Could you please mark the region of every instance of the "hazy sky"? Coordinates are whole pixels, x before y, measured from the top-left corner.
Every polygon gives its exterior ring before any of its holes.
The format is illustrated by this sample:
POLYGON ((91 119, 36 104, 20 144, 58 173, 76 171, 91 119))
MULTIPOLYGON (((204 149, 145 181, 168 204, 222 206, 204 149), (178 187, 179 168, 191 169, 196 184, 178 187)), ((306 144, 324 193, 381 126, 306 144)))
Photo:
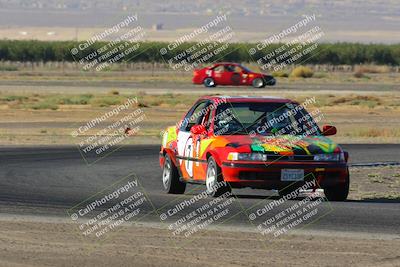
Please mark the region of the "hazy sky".
MULTIPOLYGON (((165 32, 154 33, 155 38, 162 38, 178 30, 183 31, 201 26, 218 13, 225 13, 229 15, 229 24, 237 32, 239 40, 249 40, 279 31, 295 23, 305 14, 316 14, 317 18, 316 24, 324 29, 326 41, 348 41, 394 43, 400 42, 400 6, 398 1, 360 0, 347 1, 343 0, 326 1, 322 0, 291 0, 287 1, 269 0, 238 0, 228 1, 206 0, 199 1, 177 0, 167 1, 129 0, 116 0, 112 1, 104 0, 41 0, 35 1, 13 0, 0 0, 0 38, 17 39, 21 38, 42 39, 40 29, 36 32, 31 28, 102 28, 109 27, 128 14, 138 14, 141 26, 150 29, 155 23, 161 23, 165 32)), ((61 36, 62 31, 58 30, 58 37, 68 39, 67 35, 61 36)))

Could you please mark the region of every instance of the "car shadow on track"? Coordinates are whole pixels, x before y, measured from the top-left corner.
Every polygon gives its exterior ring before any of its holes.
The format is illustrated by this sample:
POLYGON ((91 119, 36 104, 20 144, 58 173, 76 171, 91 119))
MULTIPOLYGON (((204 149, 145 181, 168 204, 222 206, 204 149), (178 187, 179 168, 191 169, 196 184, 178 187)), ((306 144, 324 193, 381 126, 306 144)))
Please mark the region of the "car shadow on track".
POLYGON ((397 197, 393 198, 366 198, 359 200, 347 200, 347 202, 362 203, 400 203, 400 197, 397 197))
MULTIPOLYGON (((359 203, 400 203, 400 197, 395 197, 397 198, 366 198, 359 200, 358 200, 349 199, 344 202, 359 203)), ((240 199, 255 199, 274 200, 278 200, 281 198, 278 196, 256 195, 240 194, 234 194, 234 196, 240 199)), ((301 196, 292 200, 296 200, 298 201, 302 200, 307 197, 305 196, 301 196)))

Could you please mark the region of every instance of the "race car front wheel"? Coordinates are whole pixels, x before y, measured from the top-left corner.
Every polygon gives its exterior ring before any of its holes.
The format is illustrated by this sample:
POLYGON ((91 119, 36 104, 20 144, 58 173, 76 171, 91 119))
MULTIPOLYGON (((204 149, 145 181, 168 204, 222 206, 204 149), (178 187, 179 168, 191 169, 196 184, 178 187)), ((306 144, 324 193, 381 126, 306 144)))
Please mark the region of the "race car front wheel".
POLYGON ((324 193, 326 198, 330 201, 345 201, 347 198, 349 191, 349 186, 350 182, 349 179, 349 175, 348 175, 344 184, 343 183, 337 184, 337 185, 324 188, 324 193))
POLYGON ((259 78, 257 78, 253 80, 252 85, 254 88, 261 88, 265 86, 263 79, 259 78))
POLYGON ((212 156, 208 158, 208 162, 206 176, 206 184, 207 192, 210 196, 214 197, 218 197, 228 192, 231 192, 231 188, 223 179, 221 169, 217 164, 212 156))
POLYGON ((206 78, 205 78, 203 82, 204 86, 207 87, 215 87, 216 85, 214 79, 210 77, 206 78))
POLYGON ((173 162, 168 154, 166 154, 163 168, 163 172, 162 177, 163 187, 166 192, 170 194, 181 194, 185 193, 186 183, 180 181, 179 178, 179 174, 177 169, 173 162))

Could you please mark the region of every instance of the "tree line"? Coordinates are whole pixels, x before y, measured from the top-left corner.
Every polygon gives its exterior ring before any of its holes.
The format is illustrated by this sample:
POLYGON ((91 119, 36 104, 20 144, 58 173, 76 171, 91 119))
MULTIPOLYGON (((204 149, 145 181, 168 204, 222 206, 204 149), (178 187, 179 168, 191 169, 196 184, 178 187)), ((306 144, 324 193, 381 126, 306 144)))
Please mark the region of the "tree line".
MULTIPOLYGON (((89 46, 85 49, 77 49, 82 42, 70 41, 50 41, 0 40, 0 61, 38 62, 63 61, 72 62, 91 54, 110 44, 106 42, 97 42, 89 46)), ((400 65, 400 44, 366 44, 341 42, 339 43, 326 43, 318 44, 317 48, 308 56, 305 64, 329 64, 338 65, 345 64, 349 65, 362 64, 375 64, 396 65, 400 65)), ((162 48, 171 47, 171 43, 161 42, 142 42, 131 55, 120 59, 129 62, 164 62, 168 59, 180 54, 187 56, 195 51, 190 49, 197 43, 185 43, 181 44, 172 50, 168 50, 163 56, 160 51, 162 48)), ((282 44, 275 44, 269 45, 264 49, 256 52, 250 55, 248 50, 257 45, 250 43, 233 43, 226 47, 226 51, 217 56, 219 61, 251 62, 282 46, 282 44)), ((214 58, 209 58, 208 61, 214 61, 214 58)))

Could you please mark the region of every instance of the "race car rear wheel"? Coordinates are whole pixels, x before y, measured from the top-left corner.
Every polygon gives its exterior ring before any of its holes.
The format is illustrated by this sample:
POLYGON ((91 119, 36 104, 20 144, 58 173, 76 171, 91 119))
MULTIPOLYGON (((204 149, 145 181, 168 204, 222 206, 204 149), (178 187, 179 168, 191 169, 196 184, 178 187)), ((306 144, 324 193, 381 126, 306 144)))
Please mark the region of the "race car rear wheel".
POLYGON ((212 156, 208 158, 208 162, 206 174, 206 186, 207 190, 206 190, 209 195, 213 197, 218 197, 224 194, 224 193, 231 192, 231 187, 225 182, 224 182, 222 174, 221 169, 217 164, 212 156))
POLYGON ((208 77, 204 79, 203 83, 205 87, 215 87, 216 85, 214 79, 210 77, 208 77))
POLYGON ((261 88, 265 86, 263 79, 259 78, 257 78, 252 81, 252 86, 255 88, 261 88))
POLYGON ((272 86, 276 84, 276 80, 273 76, 267 75, 263 78, 265 79, 265 84, 268 86, 272 86))
POLYGON ((180 181, 179 178, 179 174, 177 169, 173 162, 168 154, 166 154, 163 168, 163 172, 162 177, 163 187, 166 192, 170 194, 183 194, 185 190, 186 186, 186 183, 180 181))
POLYGON ((326 198, 330 201, 345 201, 347 198, 349 191, 349 187, 350 181, 349 176, 348 174, 346 180, 344 184, 342 183, 337 185, 324 188, 324 193, 326 198))

